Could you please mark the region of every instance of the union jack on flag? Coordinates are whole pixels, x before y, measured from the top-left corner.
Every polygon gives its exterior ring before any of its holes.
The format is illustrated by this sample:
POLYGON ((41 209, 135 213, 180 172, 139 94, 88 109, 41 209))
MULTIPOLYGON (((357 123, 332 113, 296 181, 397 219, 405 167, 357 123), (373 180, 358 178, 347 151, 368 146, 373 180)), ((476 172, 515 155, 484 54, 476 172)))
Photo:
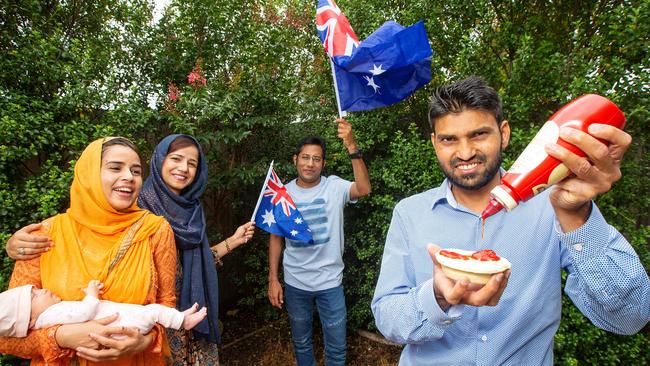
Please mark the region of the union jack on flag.
POLYGON ((283 184, 273 169, 273 162, 272 162, 259 197, 258 202, 251 220, 254 220, 257 227, 270 233, 297 241, 305 242, 310 244, 314 243, 312 235, 308 225, 297 208, 296 205, 283 184))
POLYGON ((355 48, 359 46, 359 41, 350 24, 347 18, 341 11, 334 0, 319 0, 316 13, 316 21, 318 33, 327 53, 330 57, 341 56, 350 56, 355 48))
POLYGON ((287 192, 286 189, 274 170, 271 170, 271 174, 268 181, 267 180, 266 188, 264 191, 264 197, 271 197, 271 203, 275 205, 281 204, 283 211, 286 216, 291 216, 291 209, 296 210, 296 206, 292 199, 287 192))
POLYGON ((407 28, 393 21, 387 21, 360 43, 348 20, 333 0, 317 0, 316 19, 317 32, 330 59, 338 110, 341 117, 347 112, 362 111, 382 107, 396 103, 408 97, 431 80, 431 64, 432 52, 422 20, 407 28))

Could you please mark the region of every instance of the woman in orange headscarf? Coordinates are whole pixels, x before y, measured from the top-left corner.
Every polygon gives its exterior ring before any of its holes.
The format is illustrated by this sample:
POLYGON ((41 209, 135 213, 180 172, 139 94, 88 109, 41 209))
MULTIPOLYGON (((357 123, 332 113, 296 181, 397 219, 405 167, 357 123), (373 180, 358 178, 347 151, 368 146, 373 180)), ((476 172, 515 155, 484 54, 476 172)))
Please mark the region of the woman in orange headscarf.
MULTIPOLYGON (((84 296, 81 290, 92 278, 104 282, 103 300, 140 304, 157 303, 175 307, 174 280, 176 264, 174 237, 171 228, 165 219, 137 207, 136 199, 142 186, 142 169, 139 157, 132 143, 124 138, 108 138, 94 141, 86 148, 77 162, 70 194, 70 207, 67 212, 44 220, 41 231, 57 244, 40 258, 16 262, 9 287, 29 284, 51 290, 65 300, 81 300, 84 296)), ((146 336, 133 329, 107 326, 116 316, 99 321, 59 326, 31 331, 26 338, 0 338, 0 351, 32 359, 32 365, 106 364, 115 365, 165 365, 163 351, 168 351, 162 328, 158 325, 146 336), (119 339, 111 338, 111 334, 120 334, 119 339)))

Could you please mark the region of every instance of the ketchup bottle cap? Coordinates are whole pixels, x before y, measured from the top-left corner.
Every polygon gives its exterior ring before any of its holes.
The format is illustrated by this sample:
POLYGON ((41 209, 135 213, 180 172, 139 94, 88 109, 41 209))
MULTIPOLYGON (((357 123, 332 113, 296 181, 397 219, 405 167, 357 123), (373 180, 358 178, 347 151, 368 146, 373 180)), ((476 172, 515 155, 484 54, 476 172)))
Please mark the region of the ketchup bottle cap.
POLYGON ((483 211, 481 215, 482 220, 485 220, 486 218, 495 214, 504 208, 504 207, 499 201, 494 198, 493 198, 489 201, 488 205, 483 211))

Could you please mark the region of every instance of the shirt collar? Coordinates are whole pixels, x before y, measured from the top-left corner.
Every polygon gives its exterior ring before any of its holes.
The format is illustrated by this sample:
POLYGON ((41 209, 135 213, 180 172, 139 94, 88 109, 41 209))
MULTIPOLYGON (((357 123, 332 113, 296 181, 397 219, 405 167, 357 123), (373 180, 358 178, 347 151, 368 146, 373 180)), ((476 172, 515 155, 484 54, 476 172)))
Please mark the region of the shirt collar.
POLYGON ((457 207, 457 203, 451 189, 451 183, 446 178, 441 184, 438 189, 434 190, 434 193, 432 201, 432 209, 440 203, 445 203, 445 202, 449 203, 453 208, 457 207))

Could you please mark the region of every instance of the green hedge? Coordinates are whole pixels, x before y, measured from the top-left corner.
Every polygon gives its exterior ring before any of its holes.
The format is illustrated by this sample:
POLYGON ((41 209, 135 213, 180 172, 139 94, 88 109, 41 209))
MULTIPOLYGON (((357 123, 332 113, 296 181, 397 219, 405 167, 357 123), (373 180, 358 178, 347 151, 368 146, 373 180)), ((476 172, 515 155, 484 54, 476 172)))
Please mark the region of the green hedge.
MULTIPOLYGON (((159 23, 150 22, 151 9, 145 0, 129 1, 108 0, 81 4, 1 0, 0 65, 0 241, 4 242, 18 228, 66 208, 73 161, 88 142, 99 136, 119 134, 134 138, 147 158, 156 142, 170 132, 193 133, 204 144, 209 160, 210 180, 204 199, 212 238, 217 241, 249 218, 270 159, 276 160, 276 171, 286 181, 296 176, 290 160, 294 143, 306 133, 322 134, 330 143, 326 173, 352 178, 351 166, 332 123, 336 115, 329 65, 313 27, 315 4, 312 0, 234 1, 230 0, 174 1, 159 23), (187 74, 198 65, 208 84, 197 89, 187 83, 187 74), (180 91, 178 101, 167 97, 172 84, 180 91)), ((405 25, 424 19, 433 51, 432 82, 406 101, 384 109, 354 114, 350 117, 370 171, 374 193, 346 210, 345 280, 351 328, 374 329, 370 305, 392 208, 402 198, 438 185, 442 179, 430 141, 426 118, 427 100, 435 86, 473 74, 484 76, 502 95, 505 114, 514 130, 505 158, 507 167, 551 114, 568 101, 584 93, 600 93, 615 101, 628 116, 627 130, 635 139, 623 162, 623 179, 597 201, 606 218, 626 236, 638 252, 646 269, 650 268, 649 120, 650 1, 521 2, 499 1, 410 1, 340 0, 339 4, 361 39, 391 18, 405 25)), ((565 298, 563 317, 555 342, 555 362, 560 365, 591 364, 648 365, 649 330, 624 338, 598 330, 565 298)), ((267 301, 267 235, 258 230, 255 239, 226 260, 220 275, 224 302, 236 302, 261 316, 278 316, 267 301)), ((5 289, 14 263, 0 252, 0 288, 5 289)), ((0 357, 0 363, 14 363, 13 359, 0 357)))

